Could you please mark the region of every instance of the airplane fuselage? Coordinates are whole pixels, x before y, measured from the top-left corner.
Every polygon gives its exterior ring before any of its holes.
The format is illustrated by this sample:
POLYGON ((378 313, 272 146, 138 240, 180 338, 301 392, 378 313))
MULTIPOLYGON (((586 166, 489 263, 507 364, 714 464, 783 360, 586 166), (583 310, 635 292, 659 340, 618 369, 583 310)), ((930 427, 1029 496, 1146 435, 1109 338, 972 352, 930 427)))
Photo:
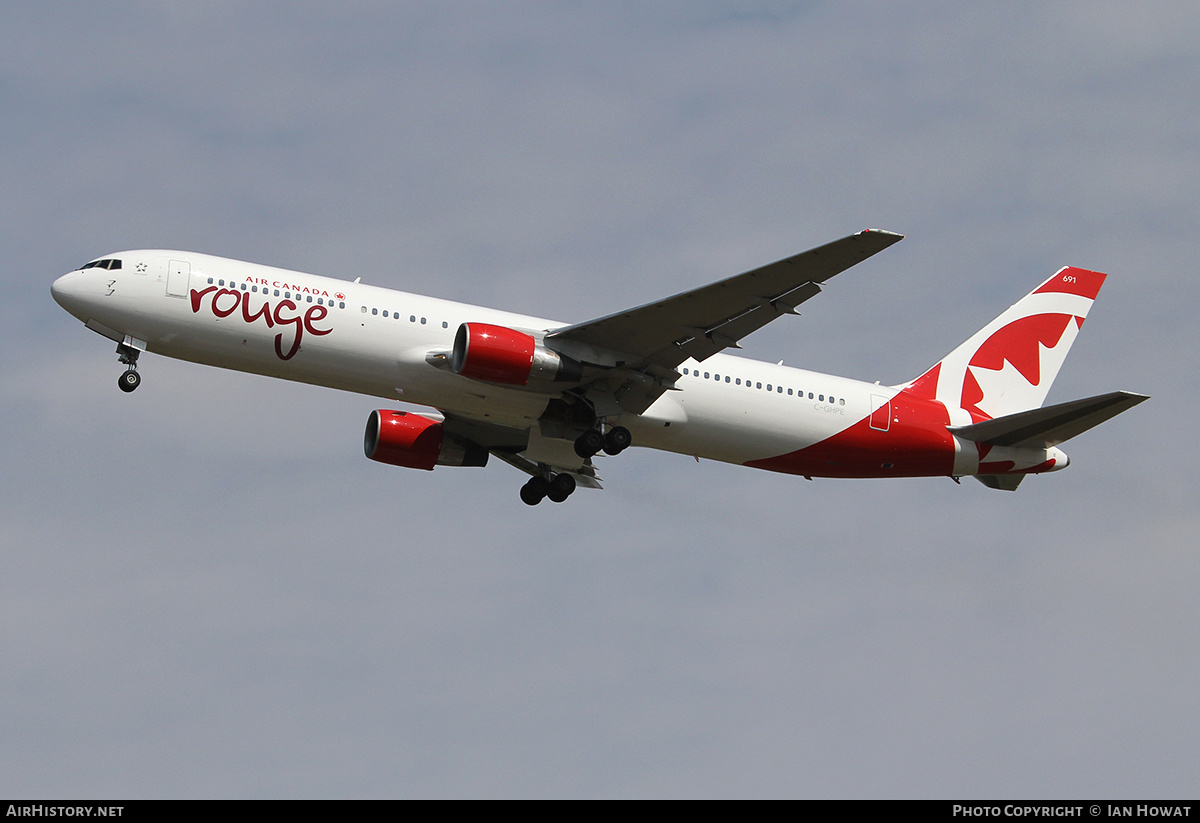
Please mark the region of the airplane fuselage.
MULTIPOLYGON (((571 448, 546 417, 555 395, 552 384, 502 385, 458 374, 444 365, 461 324, 485 324, 529 331, 540 338, 565 323, 320 276, 183 251, 140 250, 117 253, 56 280, 52 292, 60 304, 92 329, 125 346, 198 363, 328 387, 433 408, 456 419, 529 433, 522 452, 531 460, 552 462, 571 448)), ((674 384, 641 413, 606 414, 606 423, 626 426, 635 445, 799 475, 835 477, 958 476, 986 473, 1049 471, 1067 465, 1066 456, 1056 448, 993 447, 985 451, 947 430, 976 422, 967 410, 909 391, 720 353, 681 362, 674 384)))

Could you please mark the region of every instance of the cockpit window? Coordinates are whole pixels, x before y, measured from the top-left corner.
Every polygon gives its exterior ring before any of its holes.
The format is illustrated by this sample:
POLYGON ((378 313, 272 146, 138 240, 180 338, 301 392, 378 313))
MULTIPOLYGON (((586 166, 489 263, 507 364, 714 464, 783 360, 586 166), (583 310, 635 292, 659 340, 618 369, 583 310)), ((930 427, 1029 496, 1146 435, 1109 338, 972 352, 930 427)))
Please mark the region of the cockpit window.
POLYGON ((118 270, 122 268, 122 260, 113 258, 111 259, 102 259, 89 262, 82 266, 80 270, 98 267, 109 270, 118 270))

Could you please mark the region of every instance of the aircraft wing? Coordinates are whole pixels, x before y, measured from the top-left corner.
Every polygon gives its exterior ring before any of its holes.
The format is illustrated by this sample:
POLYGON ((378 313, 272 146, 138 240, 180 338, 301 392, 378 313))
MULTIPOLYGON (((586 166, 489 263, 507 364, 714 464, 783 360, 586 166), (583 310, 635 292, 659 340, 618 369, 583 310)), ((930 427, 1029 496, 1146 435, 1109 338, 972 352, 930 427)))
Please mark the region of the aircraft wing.
POLYGON ((716 283, 598 319, 557 329, 546 336, 548 345, 583 362, 641 370, 655 367, 672 370, 689 357, 703 360, 727 347, 737 347, 738 341, 784 314, 794 314, 795 307, 819 293, 821 283, 902 239, 903 235, 872 228, 774 263, 716 283))

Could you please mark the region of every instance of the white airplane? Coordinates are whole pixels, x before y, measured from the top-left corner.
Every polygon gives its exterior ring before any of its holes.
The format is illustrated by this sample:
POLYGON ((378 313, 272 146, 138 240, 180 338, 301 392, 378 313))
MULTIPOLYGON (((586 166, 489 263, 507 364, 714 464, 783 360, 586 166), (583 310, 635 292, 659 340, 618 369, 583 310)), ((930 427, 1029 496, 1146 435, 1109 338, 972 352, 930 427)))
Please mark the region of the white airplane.
POLYGON ((429 412, 380 409, 369 414, 364 445, 367 458, 426 471, 437 465, 484 466, 491 454, 531 475, 519 495, 526 504, 564 500, 579 486, 600 488, 593 458, 635 445, 802 476, 828 477, 974 476, 990 488, 1014 490, 1026 475, 1061 470, 1069 463, 1057 445, 1148 398, 1119 391, 1048 407, 1041 405, 1106 276, 1100 272, 1063 268, 916 379, 891 387, 723 354, 746 336, 818 294, 825 281, 903 238, 896 233, 869 229, 739 276, 588 322, 569 324, 191 252, 141 249, 105 255, 57 279, 50 288, 56 301, 89 328, 118 343, 121 389, 129 393, 139 386, 138 358, 143 351, 225 368, 314 384, 437 409, 429 412))

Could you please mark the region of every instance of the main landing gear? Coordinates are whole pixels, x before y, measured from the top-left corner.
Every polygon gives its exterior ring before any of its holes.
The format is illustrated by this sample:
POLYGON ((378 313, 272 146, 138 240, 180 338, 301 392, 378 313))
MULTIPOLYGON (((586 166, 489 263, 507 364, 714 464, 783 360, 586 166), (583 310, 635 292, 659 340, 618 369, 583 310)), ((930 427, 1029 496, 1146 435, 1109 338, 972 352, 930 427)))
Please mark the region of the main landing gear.
POLYGON ((127 370, 118 378, 118 386, 124 392, 128 393, 137 389, 141 382, 141 378, 137 370, 137 362, 141 351, 123 343, 118 343, 117 351, 119 362, 127 365, 127 370))
POLYGON ((628 429, 622 426, 616 426, 609 429, 607 433, 602 433, 597 429, 591 429, 585 432, 575 440, 574 449, 577 455, 585 459, 589 458, 597 454, 602 450, 608 455, 615 456, 630 446, 632 438, 628 429))
MULTIPOLYGON (((552 473, 543 465, 541 474, 534 475, 520 490, 521 500, 529 506, 536 505, 546 498, 556 503, 564 502, 575 490, 577 483, 573 475, 566 472, 552 473)), ((602 433, 598 428, 588 429, 574 441, 574 449, 577 455, 586 460, 603 451, 609 455, 617 455, 631 445, 632 437, 628 429, 622 426, 615 426, 602 433)))
POLYGON ((569 473, 557 473, 548 478, 541 475, 532 477, 520 490, 520 496, 523 502, 530 506, 537 505, 544 498, 549 498, 552 502, 559 503, 563 502, 575 491, 576 485, 575 478, 569 473))

